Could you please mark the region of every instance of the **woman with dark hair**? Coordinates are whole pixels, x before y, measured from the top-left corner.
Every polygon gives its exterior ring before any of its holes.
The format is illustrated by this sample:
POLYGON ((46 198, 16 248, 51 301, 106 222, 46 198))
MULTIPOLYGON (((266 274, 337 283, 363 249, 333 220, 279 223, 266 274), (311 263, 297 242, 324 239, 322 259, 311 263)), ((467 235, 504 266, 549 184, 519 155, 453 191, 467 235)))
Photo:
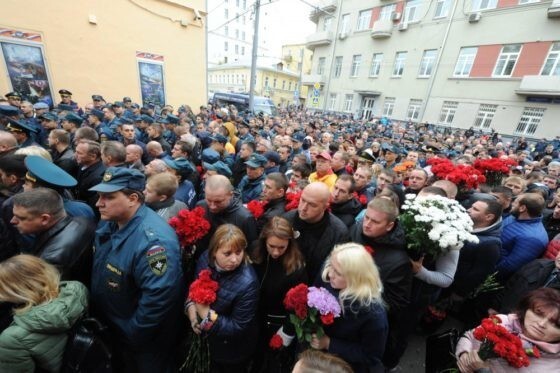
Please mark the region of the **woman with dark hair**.
POLYGON ((550 288, 540 288, 529 293, 520 301, 516 313, 505 315, 497 315, 501 321, 501 325, 514 334, 516 334, 521 338, 524 348, 539 348, 540 358, 529 357, 530 367, 517 369, 508 365, 506 361, 498 358, 482 361, 478 354, 481 342, 474 338, 473 330, 469 331, 459 340, 456 350, 456 356, 458 360, 458 366, 461 372, 471 372, 484 368, 488 368, 494 372, 515 372, 519 371, 534 372, 560 372, 560 291, 550 288))
MULTIPOLYGON (((258 346, 263 349, 261 354, 257 354, 255 363, 256 371, 271 371, 272 367, 264 363, 270 363, 269 359, 263 359, 269 340, 278 331, 287 345, 292 341, 291 332, 283 329, 279 332, 281 326, 289 324, 287 313, 283 304, 283 300, 288 290, 298 284, 307 282, 307 273, 304 266, 305 261, 296 241, 297 235, 289 221, 282 217, 276 216, 271 219, 264 227, 259 238, 254 244, 252 255, 254 266, 260 282, 260 296, 259 319, 261 327, 258 346)), ((291 368, 292 356, 285 356, 282 366, 291 368)))
POLYGON ((208 249, 200 257, 196 266, 197 275, 204 269, 211 269, 212 277, 219 285, 216 301, 209 306, 188 301, 186 306, 188 315, 193 331, 199 334, 203 328, 208 331, 208 337, 211 361, 210 368, 210 373, 229 373, 246 372, 253 354, 255 344, 250 342, 257 340, 257 332, 256 313, 258 302, 258 279, 251 265, 246 251, 247 247, 247 241, 242 231, 234 225, 224 224, 219 227, 211 238, 208 249))

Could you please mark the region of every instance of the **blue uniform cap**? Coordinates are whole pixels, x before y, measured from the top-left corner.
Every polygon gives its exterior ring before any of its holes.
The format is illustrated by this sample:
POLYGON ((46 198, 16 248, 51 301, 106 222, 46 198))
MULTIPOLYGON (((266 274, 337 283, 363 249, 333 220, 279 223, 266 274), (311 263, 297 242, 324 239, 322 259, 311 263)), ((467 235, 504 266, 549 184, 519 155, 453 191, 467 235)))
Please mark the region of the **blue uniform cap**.
POLYGON ((14 92, 10 92, 6 94, 5 95, 6 98, 14 97, 18 97, 22 99, 23 98, 21 94, 18 92, 12 91, 14 92))
POLYGON ((178 157, 180 158, 171 159, 167 158, 163 159, 166 165, 171 168, 179 171, 182 173, 186 173, 184 172, 190 173, 195 172, 195 170, 191 163, 186 159, 182 157, 178 157))
POLYGON ((108 167, 101 182, 88 190, 103 193, 110 193, 125 189, 129 189, 137 191, 143 191, 145 188, 145 178, 144 174, 137 170, 120 167, 108 167))
POLYGON ((210 138, 213 142, 214 141, 224 144, 228 143, 227 142, 227 138, 224 136, 218 133, 211 135, 210 138))
POLYGON ((267 157, 266 159, 263 155, 257 154, 252 154, 249 158, 245 163, 245 165, 246 165, 253 168, 263 167, 265 166, 267 162, 267 157))
POLYGON ((223 162, 222 161, 218 161, 212 164, 205 162, 203 162, 203 166, 205 170, 215 171, 219 174, 228 177, 228 178, 232 176, 232 172, 230 168, 223 162))
POLYGON ((82 124, 83 120, 80 116, 72 112, 73 113, 68 113, 64 118, 64 120, 68 121, 77 125, 78 126, 80 126, 82 124))
POLYGON ((89 115, 93 115, 97 117, 99 120, 103 120, 104 116, 104 114, 102 110, 96 109, 91 109, 89 115))
POLYGON ((49 112, 40 116, 40 118, 45 119, 51 121, 58 121, 59 118, 58 117, 55 113, 49 112))
POLYGON ((48 109, 49 109, 49 105, 43 102, 38 102, 34 104, 33 107, 35 110, 48 109))
POLYGON ((24 161, 28 171, 25 178, 33 182, 38 182, 48 187, 69 188, 77 185, 77 180, 61 168, 50 161, 42 157, 33 155, 28 155, 24 161))
POLYGON ((305 139, 305 135, 301 133, 294 133, 292 136, 292 140, 294 141, 301 142, 305 139))
POLYGON ((30 126, 23 122, 14 120, 9 118, 9 122, 6 128, 9 132, 24 132, 28 134, 38 132, 38 129, 34 128, 35 127, 30 126))
POLYGON ((179 124, 179 117, 176 116, 171 114, 168 114, 167 117, 167 122, 171 124, 179 124))
POLYGON ((18 108, 14 106, 10 105, 0 105, 0 114, 7 116, 18 116, 20 112, 18 108))
POLYGON ((123 124, 133 124, 134 122, 132 118, 128 117, 123 115, 123 116, 119 118, 120 122, 123 124))
POLYGON ((60 103, 62 104, 58 104, 57 109, 61 111, 73 111, 74 109, 75 108, 71 105, 65 104, 60 103))
POLYGON ((144 114, 141 115, 141 120, 146 122, 147 123, 151 124, 154 123, 154 118, 151 117, 151 116, 144 114))
POLYGON ((216 151, 214 149, 208 148, 203 150, 202 155, 202 161, 208 163, 212 164, 220 160, 220 154, 216 151))
POLYGON ((274 151, 268 151, 263 154, 265 158, 269 161, 273 162, 278 165, 281 162, 280 157, 278 153, 274 151))

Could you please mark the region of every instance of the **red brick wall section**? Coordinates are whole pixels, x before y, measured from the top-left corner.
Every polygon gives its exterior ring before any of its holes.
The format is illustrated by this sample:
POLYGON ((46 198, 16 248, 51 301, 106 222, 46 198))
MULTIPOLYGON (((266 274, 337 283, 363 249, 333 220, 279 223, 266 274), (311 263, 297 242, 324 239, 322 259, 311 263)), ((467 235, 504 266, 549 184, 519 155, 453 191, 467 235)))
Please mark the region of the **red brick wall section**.
POLYGON ((381 11, 381 7, 376 7, 372 9, 372 13, 370 23, 370 29, 372 28, 374 23, 379 19, 380 11, 381 11))
POLYGON ((510 7, 517 6, 519 2, 518 0, 498 0, 497 8, 505 8, 510 7))
MULTIPOLYGON (((400 1, 396 3, 396 5, 395 12, 400 13, 401 13, 401 17, 402 19, 404 8, 404 1, 400 1)), ((395 21, 395 23, 399 22, 401 21, 395 21)))
POLYGON ((522 77, 526 75, 538 75, 540 72, 552 43, 553 42, 533 42, 529 43, 525 43, 522 47, 521 52, 513 72, 512 77, 522 77))
POLYGON ((471 70, 470 77, 491 77, 495 65, 498 57, 503 46, 498 44, 496 45, 487 45, 479 46, 478 49, 473 66, 471 70))

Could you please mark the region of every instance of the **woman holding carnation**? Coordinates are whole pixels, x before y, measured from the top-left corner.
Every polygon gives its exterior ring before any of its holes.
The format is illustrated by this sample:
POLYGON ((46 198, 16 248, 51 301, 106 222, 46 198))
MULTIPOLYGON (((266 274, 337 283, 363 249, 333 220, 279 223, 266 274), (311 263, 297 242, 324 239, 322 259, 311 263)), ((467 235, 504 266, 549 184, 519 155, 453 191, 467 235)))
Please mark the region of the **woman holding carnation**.
MULTIPOLYGON (((253 262, 261 285, 260 290, 260 297, 259 320, 261 326, 258 347, 264 349, 268 346, 269 339, 284 325, 288 323, 287 313, 283 304, 283 300, 288 290, 300 283, 307 283, 307 273, 304 266, 305 262, 296 242, 296 233, 289 221, 284 218, 278 216, 272 218, 264 227, 259 238, 255 243, 252 255, 253 262)), ((283 329, 280 333, 283 337, 284 343, 288 345, 291 340, 289 331, 283 329)), ((256 355, 257 359, 255 366, 268 371, 271 367, 265 368, 259 360, 265 354, 263 349, 262 353, 256 355)), ((290 361, 283 361, 284 366, 289 366, 290 361)), ((292 360, 286 356, 284 360, 292 360)))
POLYGON ((377 267, 374 262, 372 257, 361 244, 347 243, 336 246, 327 260, 322 275, 322 282, 319 286, 325 287, 338 298, 343 310, 341 317, 335 318, 332 324, 324 327, 326 335, 320 338, 313 337, 311 343, 312 348, 323 350, 336 355, 348 362, 356 373, 365 372, 383 372, 384 368, 381 360, 384 352, 388 329, 387 315, 382 299, 382 285, 377 267))
POLYGON ((208 250, 203 253, 197 262, 196 269, 197 274, 206 269, 210 269, 214 280, 218 282, 217 300, 209 306, 191 302, 187 303, 187 310, 193 331, 198 334, 203 329, 208 335, 210 351, 210 372, 246 372, 254 350, 254 343, 249 343, 256 340, 257 334, 256 312, 258 303, 258 279, 246 253, 247 241, 242 231, 234 225, 224 224, 219 227, 211 238, 208 250))
POLYGON ((459 340, 456 350, 456 356, 458 360, 458 367, 462 373, 473 372, 479 369, 488 368, 494 372, 560 372, 560 291, 550 288, 540 288, 529 293, 521 300, 515 314, 503 315, 497 315, 501 322, 497 325, 502 325, 510 332, 520 337, 524 349, 529 352, 529 366, 519 369, 509 365, 504 358, 491 358, 485 361, 481 360, 478 351, 482 342, 476 339, 476 334, 473 330, 469 331, 459 340))

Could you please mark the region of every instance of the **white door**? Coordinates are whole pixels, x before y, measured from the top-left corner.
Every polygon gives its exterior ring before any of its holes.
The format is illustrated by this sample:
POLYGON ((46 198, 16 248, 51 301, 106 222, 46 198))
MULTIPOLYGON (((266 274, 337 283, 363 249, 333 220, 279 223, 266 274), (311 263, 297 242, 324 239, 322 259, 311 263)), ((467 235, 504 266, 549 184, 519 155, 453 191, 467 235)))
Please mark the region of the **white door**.
POLYGON ((375 99, 372 97, 364 97, 363 100, 362 107, 363 119, 370 120, 373 116, 373 110, 375 99))

